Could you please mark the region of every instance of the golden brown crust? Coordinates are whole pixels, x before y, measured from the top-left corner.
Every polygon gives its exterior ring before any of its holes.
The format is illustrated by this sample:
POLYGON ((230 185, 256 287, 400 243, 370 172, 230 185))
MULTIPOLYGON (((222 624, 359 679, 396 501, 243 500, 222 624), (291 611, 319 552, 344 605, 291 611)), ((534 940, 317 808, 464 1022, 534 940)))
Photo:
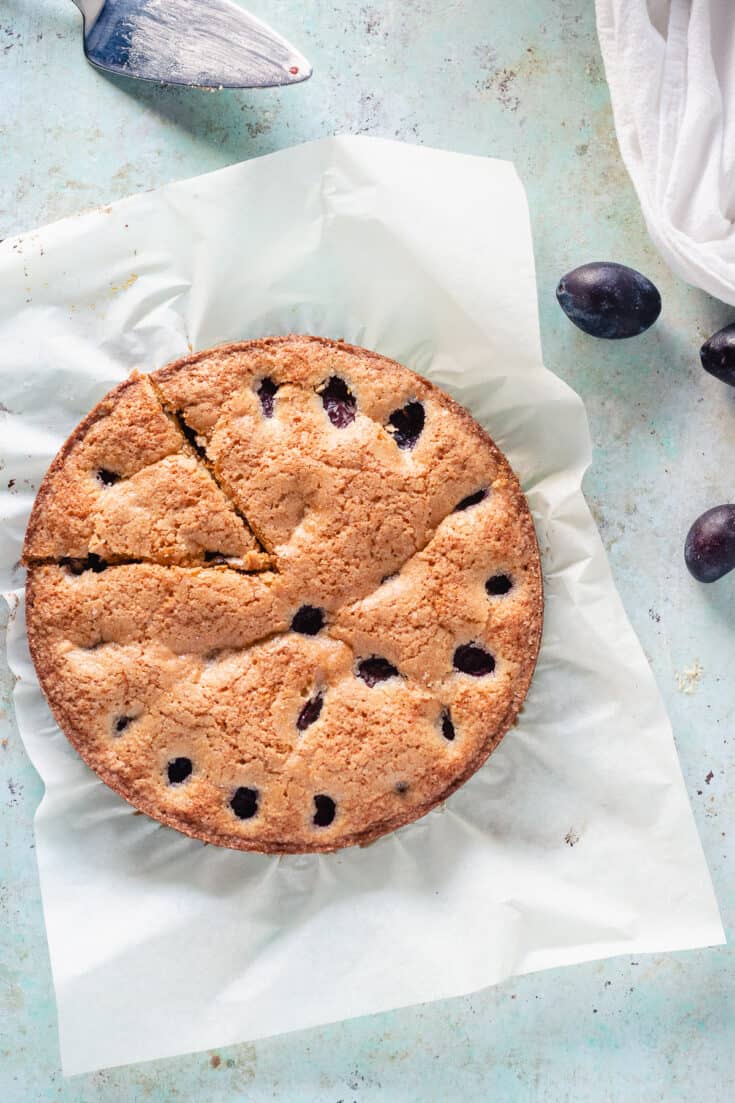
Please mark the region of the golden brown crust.
POLYGON ((261 569, 268 564, 254 536, 204 465, 200 464, 180 428, 164 411, 149 379, 135 374, 99 402, 70 436, 50 466, 33 507, 24 542, 24 563, 41 559, 84 558, 92 554, 110 561, 136 559, 173 563, 204 561, 207 552, 220 552, 247 569, 261 569))
POLYGON ((32 509, 25 535, 23 554, 23 562, 27 563, 34 557, 44 557, 45 549, 36 549, 35 545, 40 531, 44 527, 46 510, 54 492, 56 476, 62 472, 65 463, 75 446, 83 440, 90 428, 111 411, 123 394, 135 385, 139 377, 135 372, 111 391, 85 416, 65 442, 51 463, 41 484, 32 509))
POLYGON ((221 846, 272 853, 327 851, 372 840, 422 816, 450 795, 481 766, 519 714, 530 683, 540 644, 543 608, 540 562, 532 521, 516 477, 485 431, 449 396, 395 362, 345 343, 298 335, 227 345, 180 360, 152 374, 122 383, 86 417, 52 463, 33 510, 25 545, 29 645, 43 690, 62 729, 92 770, 136 808, 192 837, 221 846), (352 421, 335 426, 320 395, 331 375, 345 380, 355 400, 352 421), (413 447, 397 447, 392 412, 418 402, 425 416, 413 447), (103 465, 113 453, 122 480, 107 493, 85 482, 90 463, 103 465), (59 532, 46 519, 67 510, 66 495, 78 513, 72 551, 58 550, 59 532), (314 637, 291 629, 292 618, 303 604, 320 607, 325 625, 314 637), (493 657, 494 668, 478 676, 456 669, 462 647, 493 657), (362 660, 376 655, 392 665, 396 674, 374 684, 358 674, 362 660), (242 787, 257 794, 257 814, 244 820, 234 816, 229 799, 242 787), (332 794, 336 817, 325 827, 313 823, 314 794, 332 794), (167 764, 183 755, 194 765, 184 784, 167 784, 167 764), (256 388, 266 376, 276 384, 275 411, 265 418, 256 388), (135 432, 148 444, 133 457, 117 437, 135 432), (507 593, 494 594, 485 583, 500 574, 513 581, 507 593), (127 565, 85 571, 90 555, 127 565), (301 727, 302 709, 318 699, 317 716, 301 727), (156 428, 150 438, 128 424, 137 418, 156 428), (480 490, 485 497, 457 511, 457 503, 480 490), (83 559, 73 574, 61 562, 83 559), (218 550, 223 565, 205 563, 218 550), (270 554, 260 553, 253 530, 270 554), (243 574, 249 565, 267 573, 243 574))

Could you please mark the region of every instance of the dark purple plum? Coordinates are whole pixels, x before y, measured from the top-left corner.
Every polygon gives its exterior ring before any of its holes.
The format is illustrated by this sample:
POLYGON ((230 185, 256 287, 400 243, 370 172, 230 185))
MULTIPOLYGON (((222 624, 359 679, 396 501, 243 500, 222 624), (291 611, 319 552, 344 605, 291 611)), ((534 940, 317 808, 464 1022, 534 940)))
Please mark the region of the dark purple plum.
POLYGON ((399 672, 396 667, 385 658, 378 656, 374 656, 360 660, 357 666, 357 674, 371 689, 379 683, 393 677, 398 676, 399 672))
POLYGON ((456 733, 449 709, 448 708, 443 710, 441 717, 441 727, 444 738, 448 741, 454 741, 456 733))
POLYGON ((332 798, 324 794, 314 795, 315 813, 312 820, 315 826, 324 827, 329 826, 334 820, 336 813, 336 803, 332 798))
POLYGON ((336 427, 341 429, 345 428, 355 420, 357 403, 355 398, 344 380, 336 376, 331 376, 319 391, 325 411, 331 423, 336 427))
POLYGON ((235 791, 229 803, 232 810, 239 819, 249 819, 254 817, 258 811, 259 790, 247 787, 239 787, 235 791))
POLYGON ((275 406, 275 397, 278 390, 278 385, 271 379, 267 377, 261 380, 257 390, 258 395, 264 417, 269 418, 273 417, 275 406))
POLYGON ((463 498, 455 507, 455 511, 463 511, 483 501, 487 495, 487 489, 481 489, 463 498))
POLYGON ((192 761, 187 757, 178 757, 168 762, 167 769, 167 773, 169 784, 175 785, 184 783, 192 773, 193 767, 192 761))
POLYGON ((608 339, 623 339, 641 334, 655 322, 661 312, 661 297, 653 283, 635 269, 613 262, 592 262, 574 269, 562 278, 556 290, 557 300, 567 316, 579 329, 594 337, 608 339))
POLYGON ((308 700, 302 708, 296 722, 296 726, 299 731, 304 731, 318 719, 321 713, 324 699, 322 693, 317 693, 315 696, 308 700))
POLYGON ((714 582, 735 568, 735 504, 725 504, 707 510, 692 525, 687 535, 685 545, 685 562, 690 572, 697 581, 708 583, 714 582))
POLYGON ((103 485, 108 486, 113 485, 120 480, 120 475, 105 468, 100 468, 97 472, 97 476, 99 480, 103 485))
POLYGON ((299 608, 292 621, 291 627, 294 632, 310 636, 316 635, 324 627, 324 614, 321 608, 309 605, 304 605, 299 608))
POLYGON ((700 356, 702 365, 705 370, 723 382, 735 387, 735 322, 720 330, 710 337, 702 346, 700 350, 700 356))
POLYGON ((476 644, 463 644, 456 648, 453 659, 454 668, 458 671, 476 677, 487 675, 492 673, 496 665, 494 657, 482 647, 476 644))
POLYGON ((425 425, 425 413, 423 405, 416 401, 410 401, 402 408, 394 411, 389 418, 390 430, 398 447, 404 450, 413 449, 425 425))

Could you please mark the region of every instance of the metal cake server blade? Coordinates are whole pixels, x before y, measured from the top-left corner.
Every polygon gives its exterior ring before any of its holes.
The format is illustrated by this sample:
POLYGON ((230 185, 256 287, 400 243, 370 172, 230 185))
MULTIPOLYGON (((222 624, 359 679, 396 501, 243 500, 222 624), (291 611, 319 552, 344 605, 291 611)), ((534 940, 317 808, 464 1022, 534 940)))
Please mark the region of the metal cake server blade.
POLYGON ((230 0, 73 0, 84 17, 84 45, 86 57, 96 67, 116 74, 151 81, 208 88, 247 88, 280 86, 304 81, 312 75, 312 67, 306 58, 266 24, 230 0))

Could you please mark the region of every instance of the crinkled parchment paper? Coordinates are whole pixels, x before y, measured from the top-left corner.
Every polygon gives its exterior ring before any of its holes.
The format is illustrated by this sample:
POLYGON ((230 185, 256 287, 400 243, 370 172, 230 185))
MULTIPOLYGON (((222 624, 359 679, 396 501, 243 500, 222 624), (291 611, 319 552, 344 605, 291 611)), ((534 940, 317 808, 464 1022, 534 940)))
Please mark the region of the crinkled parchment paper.
POLYGON ((282 152, 72 218, 0 245, 0 332, 2 488, 1 584, 17 609, 10 628, 10 662, 18 677, 15 704, 21 735, 47 790, 34 821, 44 908, 57 998, 64 1071, 72 1073, 240 1041, 478 989, 515 974, 617 954, 701 946, 723 941, 717 907, 679 769, 671 729, 643 652, 623 612, 579 482, 591 455, 585 413, 579 397, 542 366, 529 222, 523 190, 511 164, 363 138, 336 138, 282 152), (441 384, 473 412, 508 455, 529 495, 544 559, 547 618, 539 666, 521 720, 478 774, 439 810, 371 846, 326 856, 266 857, 203 846, 138 814, 85 767, 51 719, 26 652, 19 554, 33 495, 53 454, 84 413, 134 367, 145 371, 217 342, 291 331, 340 336, 396 358, 441 384))

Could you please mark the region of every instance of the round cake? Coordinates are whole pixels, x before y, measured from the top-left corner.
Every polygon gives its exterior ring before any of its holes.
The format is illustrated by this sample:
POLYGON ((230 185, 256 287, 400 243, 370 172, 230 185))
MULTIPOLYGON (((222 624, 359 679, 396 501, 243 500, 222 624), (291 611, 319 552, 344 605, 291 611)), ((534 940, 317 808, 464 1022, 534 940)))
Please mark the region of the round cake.
POLYGON ((79 425, 54 460, 40 488, 25 538, 28 638, 37 673, 56 720, 77 751, 102 780, 139 810, 181 832, 220 846, 268 852, 326 851, 375 839, 425 814, 476 772, 515 720, 526 696, 539 649, 543 604, 539 553, 531 517, 514 471, 483 429, 445 393, 398 363, 342 342, 290 335, 203 351, 148 375, 134 375, 109 393, 79 425))

